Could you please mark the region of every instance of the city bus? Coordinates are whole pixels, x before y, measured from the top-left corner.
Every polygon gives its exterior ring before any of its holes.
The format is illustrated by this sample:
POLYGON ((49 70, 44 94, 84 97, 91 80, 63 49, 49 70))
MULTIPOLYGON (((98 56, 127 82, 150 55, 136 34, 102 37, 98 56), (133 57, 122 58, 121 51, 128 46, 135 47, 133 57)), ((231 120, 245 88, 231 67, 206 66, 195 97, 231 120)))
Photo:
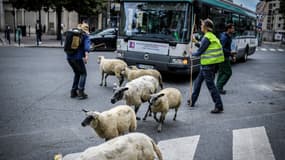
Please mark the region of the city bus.
POLYGON ((234 41, 233 50, 236 50, 238 59, 247 60, 247 56, 253 54, 257 45, 257 39, 255 34, 256 18, 256 14, 252 11, 228 1, 222 0, 136 0, 121 0, 120 8, 120 23, 117 42, 117 58, 122 59, 129 65, 134 65, 139 68, 152 69, 156 69, 163 72, 182 74, 190 74, 190 66, 192 62, 194 72, 199 70, 200 62, 200 57, 195 57, 190 55, 190 47, 194 51, 198 48, 191 44, 191 26, 195 24, 195 31, 193 35, 200 35, 200 20, 208 18, 212 19, 214 23, 214 33, 218 36, 224 29, 226 23, 234 23, 236 31, 234 41))

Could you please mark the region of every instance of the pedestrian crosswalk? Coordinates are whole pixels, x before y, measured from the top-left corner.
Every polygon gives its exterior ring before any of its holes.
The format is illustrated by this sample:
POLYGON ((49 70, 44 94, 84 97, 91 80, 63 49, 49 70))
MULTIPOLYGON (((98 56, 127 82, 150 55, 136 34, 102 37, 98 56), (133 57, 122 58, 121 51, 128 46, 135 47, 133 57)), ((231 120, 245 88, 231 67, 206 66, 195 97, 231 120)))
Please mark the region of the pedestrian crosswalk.
MULTIPOLYGON (((259 126, 261 127, 247 128, 232 130, 232 160, 276 160, 274 155, 264 126, 259 126)), ((157 142, 160 149, 164 160, 193 160, 195 156, 197 149, 199 146, 199 141, 205 137, 198 135, 183 137, 165 140, 157 142)), ((74 153, 63 156, 63 160, 76 160, 80 157, 80 153, 74 153)), ((227 143, 231 143, 231 141, 227 141, 227 143)), ((201 157, 198 154, 197 157, 201 157)))
POLYGON ((233 160, 275 160, 266 132, 264 127, 259 127, 255 128, 243 129, 234 130, 233 133, 233 160))
MULTIPOLYGON (((273 153, 264 127, 261 127, 252 128, 238 129, 232 131, 233 137, 232 150, 233 160, 276 160, 273 153)), ((157 144, 161 150, 164 160, 193 160, 196 150, 199 145, 199 140, 203 138, 198 135, 186 137, 161 141, 157 144)))
POLYGON ((285 49, 279 48, 269 48, 259 47, 255 49, 257 50, 255 51, 268 52, 284 52, 285 54, 285 49))

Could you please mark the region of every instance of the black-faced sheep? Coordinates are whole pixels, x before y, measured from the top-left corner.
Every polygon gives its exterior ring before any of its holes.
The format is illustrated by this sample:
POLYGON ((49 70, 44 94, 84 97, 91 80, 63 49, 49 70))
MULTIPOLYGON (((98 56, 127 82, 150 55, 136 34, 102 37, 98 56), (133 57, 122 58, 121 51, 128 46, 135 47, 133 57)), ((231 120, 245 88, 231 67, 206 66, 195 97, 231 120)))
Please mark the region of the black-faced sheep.
POLYGON ((114 75, 118 78, 119 82, 120 87, 121 86, 124 80, 124 76, 121 74, 123 70, 127 67, 127 65, 124 61, 117 59, 107 59, 103 57, 105 56, 98 56, 98 64, 100 64, 101 77, 101 81, 100 86, 102 86, 103 84, 103 80, 104 78, 104 86, 107 86, 107 84, 106 80, 109 75, 114 75), (104 76, 105 74, 105 78, 104 76))
MULTIPOLYGON (((124 87, 120 87, 114 88, 114 94, 112 98, 111 99, 111 103, 113 104, 123 99, 126 101, 126 104, 131 106, 134 105, 135 107, 135 112, 136 114, 139 108, 142 103, 147 101, 150 99, 150 95, 157 92, 158 91, 159 83, 157 79, 152 76, 150 76, 146 75, 148 76, 143 76, 133 80, 127 83, 126 84, 124 87)), ((141 120, 139 119, 141 118, 137 117, 138 120, 141 120)))
POLYGON ((163 160, 163 158, 160 150, 156 144, 151 138, 144 134, 140 133, 129 133, 129 134, 122 136, 117 137, 100 145, 93 147, 91 147, 82 152, 79 159, 82 160, 154 160, 156 156, 159 160, 163 160))
POLYGON ((160 132, 162 128, 162 124, 164 123, 165 117, 168 112, 169 109, 175 109, 175 113, 173 119, 174 120, 176 120, 177 112, 182 100, 182 96, 180 91, 178 89, 174 88, 165 88, 158 93, 151 95, 151 97, 149 101, 149 108, 144 117, 143 120, 146 120, 147 114, 149 111, 150 109, 154 114, 154 118, 158 123, 159 121, 158 131, 159 132, 160 132), (161 114, 160 119, 158 120, 156 116, 157 112, 160 112, 161 114))
POLYGON ((85 111, 87 116, 83 121, 81 124, 84 127, 88 125, 95 130, 99 137, 104 138, 107 140, 116 137, 125 133, 126 132, 133 132, 136 130, 137 126, 136 116, 133 110, 130 106, 124 105, 119 105, 107 111, 102 112, 102 113, 83 110, 84 111, 85 111))
POLYGON ((145 75, 149 75, 155 77, 159 82, 159 84, 162 90, 163 86, 162 77, 160 73, 160 72, 154 69, 139 69, 135 66, 129 66, 131 67, 127 67, 121 72, 124 77, 129 81, 133 80, 137 78, 145 75))

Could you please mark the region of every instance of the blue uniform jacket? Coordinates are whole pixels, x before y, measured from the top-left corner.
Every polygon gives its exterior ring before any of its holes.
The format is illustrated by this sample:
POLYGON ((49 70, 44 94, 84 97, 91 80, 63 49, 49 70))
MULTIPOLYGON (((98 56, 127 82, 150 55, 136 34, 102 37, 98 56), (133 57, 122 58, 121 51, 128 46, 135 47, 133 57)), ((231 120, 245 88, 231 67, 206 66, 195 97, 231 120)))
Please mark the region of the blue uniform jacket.
POLYGON ((222 45, 225 58, 229 58, 231 55, 231 47, 232 39, 226 32, 222 32, 224 33, 221 33, 220 37, 220 41, 222 45))

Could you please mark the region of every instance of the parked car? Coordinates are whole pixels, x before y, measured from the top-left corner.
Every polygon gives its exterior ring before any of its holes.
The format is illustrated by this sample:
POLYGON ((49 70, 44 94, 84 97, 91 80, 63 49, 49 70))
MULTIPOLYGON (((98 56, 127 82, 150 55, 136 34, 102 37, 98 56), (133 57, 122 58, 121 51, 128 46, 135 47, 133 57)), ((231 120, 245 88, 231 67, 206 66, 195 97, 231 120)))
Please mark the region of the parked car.
POLYGON ((99 31, 91 33, 90 34, 91 48, 90 47, 91 51, 98 50, 116 50, 117 33, 118 29, 116 28, 109 28, 98 32, 99 31))

